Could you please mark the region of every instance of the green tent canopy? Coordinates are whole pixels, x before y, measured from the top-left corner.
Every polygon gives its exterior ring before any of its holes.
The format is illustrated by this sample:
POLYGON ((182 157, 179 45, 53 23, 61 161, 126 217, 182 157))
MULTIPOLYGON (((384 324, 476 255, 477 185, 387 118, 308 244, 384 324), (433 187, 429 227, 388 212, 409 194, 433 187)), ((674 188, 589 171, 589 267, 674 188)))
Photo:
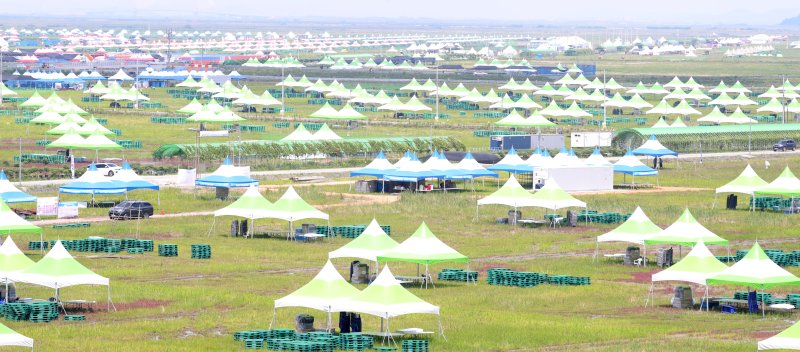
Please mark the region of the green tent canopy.
POLYGON ((329 259, 340 258, 358 258, 377 262, 377 257, 387 251, 398 246, 397 242, 386 234, 374 218, 371 222, 359 236, 343 246, 333 251, 329 252, 329 259))
POLYGON ((400 261, 426 265, 447 262, 467 262, 468 258, 450 247, 436 237, 427 226, 424 221, 415 232, 408 238, 395 247, 378 256, 378 261, 400 261))
POLYGON ((707 279, 708 284, 716 285, 727 284, 746 286, 762 290, 777 286, 794 285, 792 286, 800 285, 800 279, 791 273, 780 267, 769 258, 757 242, 756 242, 742 259, 730 267, 715 275, 711 276, 707 279))
POLYGON ((0 199, 0 234, 21 233, 37 233, 42 234, 42 228, 32 224, 15 213, 1 197, 0 199))
MULTIPOLYGON (((261 195, 256 185, 251 185, 236 201, 225 207, 214 212, 214 217, 225 216, 233 216, 246 218, 252 220, 265 218, 269 218, 274 208, 271 202, 261 195)), ((248 229, 248 231, 254 227, 252 224, 248 229)))
POLYGON ((673 244, 687 246, 692 246, 701 241, 707 244, 724 245, 728 245, 728 241, 718 236, 707 229, 697 221, 687 207, 682 214, 675 222, 660 233, 645 240, 645 244, 673 244))
POLYGON ((800 350, 800 320, 785 330, 774 336, 758 342, 758 350, 771 350, 775 349, 782 350, 800 350))
POLYGON ((613 230, 597 237, 598 244, 601 242, 625 242, 643 245, 645 240, 661 232, 663 230, 652 222, 640 207, 637 207, 628 219, 622 224, 613 230))
POLYGON ((545 181, 544 186, 533 194, 531 199, 533 203, 532 206, 539 207, 554 211, 559 209, 571 207, 577 207, 586 208, 586 203, 575 198, 566 192, 558 185, 554 179, 550 178, 545 181))
POLYGON ((748 164, 739 176, 728 183, 716 189, 716 193, 740 193, 752 195, 759 189, 767 185, 768 183, 758 176, 752 167, 748 164))
MULTIPOLYGON (((34 261, 27 257, 17 246, 10 235, 8 235, 0 248, 0 278, 5 282, 6 286, 10 280, 9 276, 15 273, 26 269, 35 263, 34 261)), ((8 293, 7 288, 4 292, 8 293)), ((8 296, 3 298, 7 300, 8 296)))
POLYGON ((18 333, 4 325, 5 324, 0 323, 0 346, 15 346, 30 347, 33 351, 34 340, 18 333))
POLYGON ((515 175, 511 175, 504 185, 492 194, 478 200, 477 206, 495 204, 504 205, 516 208, 522 207, 533 206, 535 203, 532 193, 522 187, 514 176, 515 175))
MULTIPOLYGON (((345 280, 335 268, 331 262, 328 260, 319 273, 313 279, 303 286, 288 295, 274 301, 274 308, 297 307, 301 307, 319 310, 328 313, 327 329, 331 329, 331 320, 330 313, 334 311, 333 306, 338 302, 348 299, 357 295, 360 291, 345 280)), ((273 316, 273 324, 275 321, 275 313, 273 316)))
POLYGON ((766 194, 779 195, 783 196, 796 197, 800 196, 800 180, 791 171, 787 165, 783 172, 772 182, 760 188, 756 189, 754 193, 757 195, 766 194))
POLYGON ((667 281, 676 281, 693 283, 705 286, 708 278, 728 269, 728 266, 717 259, 708 249, 702 241, 699 241, 685 257, 670 267, 652 275, 652 282, 667 281))

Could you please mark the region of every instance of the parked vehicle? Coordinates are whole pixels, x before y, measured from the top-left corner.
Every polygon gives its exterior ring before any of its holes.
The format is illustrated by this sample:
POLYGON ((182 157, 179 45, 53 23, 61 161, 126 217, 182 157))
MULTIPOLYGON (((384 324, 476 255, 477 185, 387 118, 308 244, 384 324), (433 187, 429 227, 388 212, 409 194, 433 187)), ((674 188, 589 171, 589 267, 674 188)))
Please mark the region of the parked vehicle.
POLYGON ((796 147, 796 143, 794 140, 790 139, 783 139, 785 140, 780 140, 780 141, 773 145, 773 151, 779 151, 777 150, 784 151, 789 150, 794 151, 796 147))
POLYGON ((120 220, 131 219, 148 218, 154 214, 154 209, 151 203, 143 201, 133 200, 126 200, 109 209, 109 218, 113 220, 116 219, 122 219, 120 220))
POLYGON ((113 175, 121 170, 121 167, 113 163, 95 163, 97 164, 93 164, 101 173, 107 176, 113 176, 113 175))

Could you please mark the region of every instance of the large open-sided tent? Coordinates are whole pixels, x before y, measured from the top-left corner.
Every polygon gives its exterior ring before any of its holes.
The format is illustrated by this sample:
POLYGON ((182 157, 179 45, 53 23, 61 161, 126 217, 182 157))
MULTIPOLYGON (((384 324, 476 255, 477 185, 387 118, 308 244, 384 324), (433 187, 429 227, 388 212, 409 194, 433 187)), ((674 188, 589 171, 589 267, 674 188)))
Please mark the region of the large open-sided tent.
POLYGON ((673 265, 657 273, 653 274, 651 280, 650 299, 652 299, 654 288, 656 282, 672 281, 692 283, 705 286, 705 296, 708 297, 708 292, 707 279, 727 269, 729 267, 717 259, 708 249, 702 241, 699 241, 686 256, 673 265))
MULTIPOLYGON (((413 294, 401 285, 387 265, 386 265, 373 282, 366 288, 352 297, 337 303, 331 309, 335 311, 343 311, 367 314, 380 317, 382 325, 381 330, 387 334, 391 331, 389 320, 394 317, 409 314, 434 314, 438 316, 440 312, 439 307, 426 302, 413 294), (382 324, 386 319, 386 325, 382 324)), ((439 332, 443 337, 443 332, 439 321, 438 326, 439 332)))
POLYGON ((108 290, 108 308, 110 311, 111 305, 111 300, 109 279, 99 275, 84 266, 72 257, 64 247, 59 239, 49 252, 44 257, 34 264, 21 271, 10 274, 11 281, 22 282, 51 288, 56 290, 56 298, 59 299, 59 291, 63 288, 78 285, 100 285, 107 286, 108 290))
POLYGON ((340 258, 358 258, 376 262, 378 261, 377 257, 387 251, 399 245, 395 240, 388 236, 378 223, 376 219, 373 219, 360 235, 351 241, 336 250, 332 251, 328 254, 329 259, 340 258))
POLYGON ((624 156, 614 163, 613 168, 614 172, 632 176, 632 183, 635 183, 635 176, 658 176, 658 171, 645 165, 629 150, 624 156))
MULTIPOLYGON (((477 206, 494 204, 503 205, 513 207, 515 211, 517 208, 533 206, 537 204, 531 192, 523 188, 514 175, 511 175, 504 185, 490 195, 480 199, 477 202, 477 206)), ((476 217, 478 211, 476 207, 476 217)))
POLYGON ((77 179, 60 187, 59 190, 60 193, 75 194, 91 194, 93 199, 95 194, 122 194, 127 192, 127 189, 124 184, 113 181, 111 178, 108 178, 99 171, 93 163, 88 168, 86 172, 77 179))
POLYGON ((230 159, 226 157, 221 166, 211 174, 196 180, 195 184, 198 186, 225 188, 241 188, 248 187, 252 185, 258 185, 258 181, 250 178, 248 168, 246 167, 237 167, 233 165, 230 159))
POLYGON ((119 183, 125 187, 128 192, 141 189, 160 191, 160 186, 156 184, 146 180, 137 174, 136 173, 127 161, 124 161, 120 171, 115 174, 111 178, 112 181, 119 183))
POLYGON ((531 172, 532 169, 530 165, 519 156, 513 146, 504 157, 499 161, 495 164, 488 167, 487 169, 491 171, 506 171, 512 173, 527 172, 531 172))
POLYGON ((715 234, 700 224, 687 208, 686 208, 679 218, 671 225, 652 237, 645 239, 645 244, 673 244, 683 246, 693 246, 702 240, 705 244, 728 245, 728 241, 715 234))
POLYGON ((315 208, 300 197, 293 187, 289 186, 285 192, 273 205, 273 210, 267 218, 281 219, 289 222, 289 233, 287 237, 291 236, 294 229, 293 225, 295 221, 306 219, 318 219, 329 220, 329 215, 315 208))
POLYGON ((755 190, 755 195, 762 195, 766 194, 786 196, 794 198, 796 197, 800 197, 800 180, 793 173, 787 165, 782 173, 774 180, 768 184, 755 190))
POLYGON ((575 207, 586 208, 586 203, 575 198, 561 188, 553 178, 549 178, 545 182, 544 186, 533 194, 532 201, 532 206, 539 207, 554 211, 564 208, 575 207))
POLYGON ((647 141, 636 149, 632 150, 633 155, 644 155, 656 157, 671 156, 676 156, 679 154, 671 150, 662 145, 658 140, 655 135, 651 135, 647 141))
POLYGON ((5 202, 9 204, 31 202, 36 202, 38 198, 34 196, 21 191, 9 181, 4 171, 0 170, 0 196, 5 202))
POLYGON ((0 279, 2 279, 6 287, 5 291, 5 297, 1 297, 4 301, 8 301, 8 285, 10 280, 10 276, 15 273, 26 269, 35 263, 35 262, 26 256, 17 246, 10 235, 8 235, 0 248, 0 279))
POLYGON ((595 258, 599 250, 599 244, 602 242, 622 242, 645 245, 644 253, 646 258, 646 249, 645 240, 660 233, 662 229, 650 220, 641 208, 637 206, 635 210, 625 222, 613 230, 597 237, 597 245, 595 254, 595 258))
POLYGON ((34 341, 33 339, 20 334, 9 328, 5 324, 0 323, 0 346, 14 346, 29 347, 33 350, 34 345, 34 341))
MULTIPOLYGON (((227 206, 214 212, 215 222, 217 217, 222 216, 231 216, 247 218, 252 222, 256 219, 269 218, 274 210, 273 204, 260 193, 256 185, 250 185, 246 191, 234 202, 227 206)), ((254 227, 252 224, 248 229, 248 231, 254 227)))
POLYGON ((715 194, 716 199, 716 194, 723 193, 741 193, 753 196, 755 192, 769 184, 758 175, 752 167, 748 164, 739 176, 726 184, 716 189, 715 194))
MULTIPOLYGON (((791 273, 782 268, 771 260, 756 241, 746 255, 738 262, 715 275, 708 277, 706 282, 710 285, 737 285, 751 287, 761 291, 772 287, 781 286, 795 286, 800 285, 800 279, 791 273)), ((763 301, 761 307, 766 308, 763 301)), ((764 309, 761 310, 763 315, 764 309)))
POLYGON ((327 313, 327 322, 326 329, 331 330, 331 313, 334 312, 334 306, 338 303, 353 297, 357 295, 360 291, 345 280, 335 268, 331 262, 328 260, 319 273, 306 284, 298 289, 287 295, 274 301, 274 310, 272 323, 275 324, 277 308, 294 307, 301 307, 319 310, 327 313))
POLYGON ((394 169, 394 165, 386 158, 385 154, 381 150, 371 162, 364 167, 360 169, 351 172, 349 176, 373 176, 381 180, 388 170, 394 169))
POLYGON ((424 279, 426 287, 428 282, 432 282, 432 278, 429 270, 429 265, 446 262, 468 262, 468 258, 447 245, 435 236, 424 221, 411 236, 396 246, 377 256, 378 261, 397 261, 414 263, 420 265, 425 265, 424 279))

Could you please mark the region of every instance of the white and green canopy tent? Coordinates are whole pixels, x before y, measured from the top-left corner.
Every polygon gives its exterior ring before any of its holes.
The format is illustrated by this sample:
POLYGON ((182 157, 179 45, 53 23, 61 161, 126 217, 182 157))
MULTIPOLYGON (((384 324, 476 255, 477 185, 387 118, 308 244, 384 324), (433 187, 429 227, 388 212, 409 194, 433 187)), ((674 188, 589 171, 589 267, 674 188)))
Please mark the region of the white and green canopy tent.
MULTIPOLYGON (((769 184, 759 176, 749 164, 748 164, 739 176, 728 183, 716 189, 715 194, 715 204, 716 202, 716 194, 723 193, 741 193, 753 196, 757 190, 769 184)), ((754 202, 750 207, 754 206, 754 202)))
POLYGON ((8 302, 8 284, 10 280, 10 275, 28 268, 35 263, 35 262, 26 256, 17 246, 10 235, 8 235, 0 248, 0 277, 4 282, 6 287, 4 300, 8 302))
MULTIPOLYGON (((738 285, 750 287, 759 290, 764 290, 772 287, 781 286, 795 286, 800 285, 800 279, 791 273, 780 267, 769 258, 757 242, 755 243, 744 257, 733 265, 717 274, 707 278, 708 285, 738 285)), ((762 300, 762 308, 765 308, 764 302, 762 300)), ((762 309, 762 316, 764 313, 764 309, 762 309)))
MULTIPOLYGON (((259 191, 257 185, 250 185, 248 189, 234 202, 227 206, 214 212, 214 222, 216 221, 216 217, 227 216, 243 217, 251 220, 251 226, 248 227, 248 236, 254 227, 254 219, 269 218, 274 208, 272 203, 264 197, 259 191)), ((213 230, 214 225, 212 224, 212 231, 209 231, 209 236, 213 230)))
POLYGON ((23 270, 9 275, 12 281, 32 284, 52 288, 56 290, 56 299, 59 299, 59 291, 63 288, 78 285, 102 285, 107 286, 108 291, 107 302, 107 309, 110 310, 112 306, 109 279, 99 275, 84 266, 72 257, 64 247, 59 239, 49 252, 44 257, 34 264, 23 270))
POLYGON ((331 262, 328 260, 319 273, 306 284, 288 295, 274 301, 274 306, 273 317, 271 327, 275 323, 277 310, 279 308, 292 307, 301 307, 319 310, 327 313, 327 320, 326 331, 332 329, 331 320, 331 313, 334 312, 334 307, 337 303, 351 298, 357 295, 360 291, 345 280, 335 268, 331 262))
POLYGON ((329 220, 329 215, 315 208, 300 197, 293 187, 289 186, 285 192, 273 205, 273 211, 269 212, 267 218, 272 218, 284 220, 289 222, 289 232, 286 239, 291 238, 294 230, 293 223, 296 221, 311 218, 329 220))
POLYGON ((724 245, 728 245, 728 241, 720 237, 709 230, 699 223, 691 213, 687 207, 679 218, 671 225, 659 233, 649 238, 645 239, 645 244, 674 244, 684 246, 694 246, 697 242, 702 241, 707 244, 724 245))
POLYGON ((19 108, 37 108, 43 106, 47 103, 47 99, 43 97, 35 90, 34 92, 26 101, 19 104, 19 108))
MULTIPOLYGON (((351 298, 335 303, 331 310, 361 313, 381 317, 381 331, 391 338, 389 320, 394 317, 409 314, 434 314, 439 316, 440 312, 439 307, 426 302, 413 294, 401 285, 387 265, 386 265, 373 282, 366 288, 351 298), (383 323, 386 319, 385 327, 383 323)), ((438 325, 440 336, 445 337, 439 320, 438 325)))
POLYGON ((319 118, 332 119, 338 116, 338 111, 334 108, 327 102, 321 107, 321 108, 314 112, 308 115, 311 118, 319 118))
POLYGON ((786 196, 793 198, 800 197, 800 180, 791 171, 787 165, 784 170, 775 180, 764 186, 755 190, 754 195, 762 195, 766 194, 786 196))
MULTIPOLYGON (((660 272, 653 274, 651 280, 652 282, 648 302, 652 299, 654 292, 654 287, 656 282, 670 281, 687 282, 705 286, 705 297, 708 297, 708 290, 707 279, 722 272, 729 267, 717 259, 708 249, 702 241, 699 241, 685 257, 675 264, 660 272)), ((706 307, 708 311, 708 305, 706 307)))
POLYGON ((0 323, 0 346, 14 346, 29 347, 33 350, 34 343, 33 339, 20 334, 16 332, 4 325, 5 324, 0 323))
POLYGON ((575 198, 562 189, 553 178, 547 178, 543 187, 534 193, 531 199, 534 207, 539 207, 555 211, 559 209, 571 207, 577 207, 586 208, 586 203, 575 198))
POLYGON ((432 278, 429 271, 429 265, 434 264, 448 262, 468 262, 468 258, 447 245, 435 236, 428 227, 424 221, 416 231, 408 238, 393 248, 388 250, 377 256, 378 261, 398 261, 414 263, 418 265, 425 265, 424 283, 427 288, 428 281, 432 283, 432 278))
POLYGON ((191 102, 185 106, 177 110, 176 111, 176 112, 186 114, 194 114, 200 111, 204 108, 204 105, 201 103, 195 98, 193 98, 191 102))
POLYGON ((377 257, 387 251, 399 245, 395 240, 388 236, 374 218, 361 234, 357 237, 343 246, 333 251, 329 252, 328 259, 341 258, 358 258, 376 262, 378 261, 377 257))
POLYGON ((0 199, 0 234, 4 234, 8 235, 12 233, 38 233, 40 236, 40 241, 43 241, 43 232, 41 228, 32 224, 15 213, 1 197, 0 199))
POLYGON ((660 233, 662 229, 650 220, 641 208, 637 206, 635 210, 625 222, 613 230, 597 237, 597 244, 594 257, 597 257, 599 250, 599 244, 602 242, 626 242, 645 246, 644 251, 646 258, 646 249, 645 240, 660 233))
POLYGON ((800 320, 785 330, 774 336, 758 342, 758 350, 771 350, 775 349, 782 350, 800 350, 800 320))
POLYGON ((477 201, 476 214, 476 219, 478 216, 478 208, 482 205, 488 205, 492 204, 509 206, 517 210, 517 208, 534 206, 536 203, 531 192, 523 188, 514 175, 511 175, 504 185, 490 195, 480 199, 477 201))

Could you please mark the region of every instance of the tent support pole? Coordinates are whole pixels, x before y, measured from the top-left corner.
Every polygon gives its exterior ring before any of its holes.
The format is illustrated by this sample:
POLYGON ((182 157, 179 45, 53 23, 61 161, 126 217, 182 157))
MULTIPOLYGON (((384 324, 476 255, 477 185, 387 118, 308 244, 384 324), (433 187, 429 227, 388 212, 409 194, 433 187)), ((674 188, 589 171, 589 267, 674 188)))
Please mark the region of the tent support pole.
POLYGON ((209 230, 207 234, 207 237, 211 237, 210 236, 214 229, 215 228, 216 216, 214 216, 212 220, 212 225, 209 230))
POLYGON ((599 252, 599 242, 596 242, 596 249, 592 258, 592 261, 593 263, 597 261, 597 259, 599 252))
POLYGON ((272 320, 271 320, 269 329, 272 329, 273 326, 276 322, 276 308, 274 308, 273 311, 273 315, 272 320))
POLYGON ((441 322, 441 316, 439 315, 437 315, 437 323, 439 332, 439 336, 445 341, 447 341, 441 322))

